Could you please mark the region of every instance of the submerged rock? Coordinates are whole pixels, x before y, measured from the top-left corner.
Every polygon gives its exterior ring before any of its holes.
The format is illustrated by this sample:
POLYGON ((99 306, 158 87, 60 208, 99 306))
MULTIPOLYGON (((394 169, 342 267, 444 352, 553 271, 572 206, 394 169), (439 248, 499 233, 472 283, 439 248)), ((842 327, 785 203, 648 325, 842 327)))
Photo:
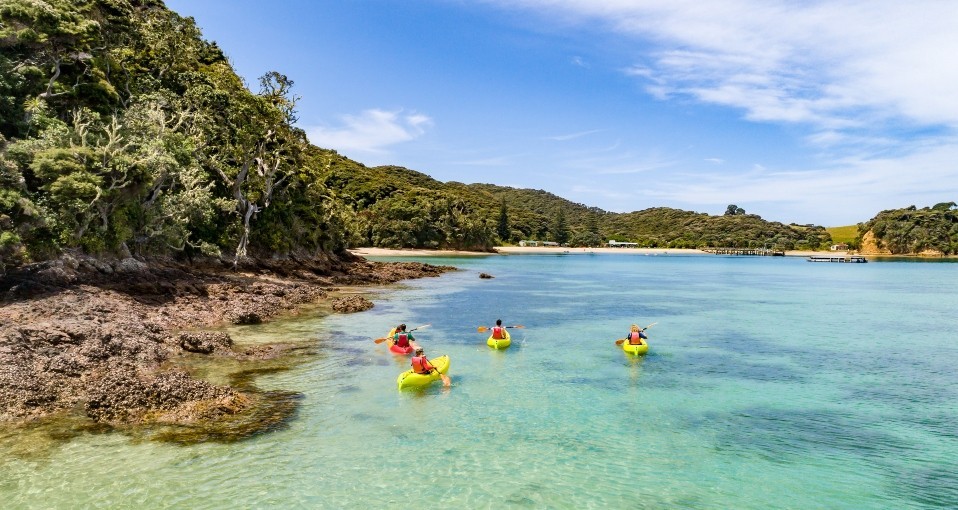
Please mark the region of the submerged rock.
POLYGON ((347 296, 334 299, 332 307, 336 311, 342 313, 352 313, 364 311, 373 308, 374 304, 367 299, 361 296, 347 296))

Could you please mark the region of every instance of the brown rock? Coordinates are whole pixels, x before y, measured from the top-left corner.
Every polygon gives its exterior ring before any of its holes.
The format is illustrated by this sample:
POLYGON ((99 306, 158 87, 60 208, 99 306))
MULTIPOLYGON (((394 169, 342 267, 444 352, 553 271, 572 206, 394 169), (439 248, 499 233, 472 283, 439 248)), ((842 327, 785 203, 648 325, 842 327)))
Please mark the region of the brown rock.
POLYGON ((372 308, 374 305, 371 301, 361 296, 347 296, 334 299, 332 307, 336 311, 342 313, 352 313, 364 311, 372 308))
MULTIPOLYGON (((228 322, 249 324, 267 320, 284 311, 327 297, 327 289, 338 285, 383 284, 410 278, 439 275, 456 268, 416 263, 374 263, 344 255, 341 260, 252 262, 240 272, 225 268, 216 261, 197 262, 193 265, 135 259, 103 260, 77 255, 8 271, 0 283, 0 421, 20 421, 78 409, 96 423, 120 424, 154 420, 166 423, 184 423, 210 419, 223 414, 250 413, 250 434, 260 429, 257 408, 262 400, 235 388, 216 386, 169 366, 184 351, 224 357, 242 363, 291 355, 310 355, 307 342, 249 347, 246 354, 233 352, 231 338, 224 332, 181 332, 185 329, 207 328, 228 322)), ((373 304, 358 295, 338 305, 352 311, 368 309, 373 304)))
POLYGON ((179 344, 183 350, 190 352, 205 354, 210 354, 217 350, 229 350, 232 346, 233 342, 230 336, 224 332, 184 332, 179 335, 179 344))

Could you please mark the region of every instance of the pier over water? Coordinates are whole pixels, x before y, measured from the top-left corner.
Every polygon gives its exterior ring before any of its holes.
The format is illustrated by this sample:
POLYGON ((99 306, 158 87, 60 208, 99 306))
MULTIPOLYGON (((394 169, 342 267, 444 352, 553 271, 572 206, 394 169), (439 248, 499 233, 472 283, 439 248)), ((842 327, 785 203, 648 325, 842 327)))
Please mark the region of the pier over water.
POLYGON ((815 255, 807 257, 808 262, 824 262, 847 263, 866 263, 867 261, 864 256, 836 255, 815 255))

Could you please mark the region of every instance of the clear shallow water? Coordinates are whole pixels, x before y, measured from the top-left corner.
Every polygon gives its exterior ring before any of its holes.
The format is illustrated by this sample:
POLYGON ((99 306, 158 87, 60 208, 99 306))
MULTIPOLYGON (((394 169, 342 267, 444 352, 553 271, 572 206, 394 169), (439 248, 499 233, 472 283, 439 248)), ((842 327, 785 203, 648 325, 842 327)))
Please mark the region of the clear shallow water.
POLYGON ((359 314, 291 320, 234 331, 235 340, 253 342, 281 338, 317 338, 323 354, 301 367, 258 378, 258 387, 302 392, 302 407, 288 428, 238 443, 188 446, 133 441, 119 434, 85 435, 64 444, 42 445, 26 433, 20 445, 0 448, 0 495, 4 508, 404 508, 434 500, 439 508, 958 508, 958 265, 931 263, 810 264, 801 259, 696 256, 576 255, 429 259, 462 267, 463 271, 383 290, 372 296, 377 307, 359 314), (430 355, 450 354, 453 388, 399 393, 394 380, 409 362, 372 343, 400 320, 410 325, 433 324, 416 336, 430 355), (650 330, 650 355, 631 359, 613 344, 633 324, 659 323, 650 330), (496 318, 527 327, 513 331, 513 347, 501 353, 488 349, 475 327, 491 325, 496 318), (494 274, 495 280, 479 280, 479 271, 494 274))

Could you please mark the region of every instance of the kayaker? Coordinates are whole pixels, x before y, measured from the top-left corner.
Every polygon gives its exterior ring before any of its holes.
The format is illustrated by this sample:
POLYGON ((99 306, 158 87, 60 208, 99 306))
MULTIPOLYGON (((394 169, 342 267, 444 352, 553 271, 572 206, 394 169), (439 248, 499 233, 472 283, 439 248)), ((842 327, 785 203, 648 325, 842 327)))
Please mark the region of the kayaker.
POLYGON ((411 363, 413 371, 418 374, 427 375, 434 371, 438 374, 442 381, 444 386, 448 387, 451 383, 451 379, 447 376, 439 371, 426 357, 422 347, 416 347, 414 355, 411 359, 411 363))
POLYGON ((414 355, 411 359, 411 364, 415 373, 420 374, 427 374, 436 369, 430 362, 424 354, 424 349, 418 346, 415 350, 414 355))
POLYGON ((497 318, 496 325, 491 330, 493 339, 506 339, 506 333, 505 328, 502 327, 502 320, 497 318))
POLYGON ((626 337, 630 345, 641 345, 644 343, 641 339, 646 339, 647 337, 639 326, 635 324, 631 324, 631 330, 626 337))
POLYGON ((395 345, 401 348, 405 348, 410 346, 417 347, 415 339, 411 333, 406 331, 406 324, 400 324, 397 328, 393 338, 394 344, 395 345))

